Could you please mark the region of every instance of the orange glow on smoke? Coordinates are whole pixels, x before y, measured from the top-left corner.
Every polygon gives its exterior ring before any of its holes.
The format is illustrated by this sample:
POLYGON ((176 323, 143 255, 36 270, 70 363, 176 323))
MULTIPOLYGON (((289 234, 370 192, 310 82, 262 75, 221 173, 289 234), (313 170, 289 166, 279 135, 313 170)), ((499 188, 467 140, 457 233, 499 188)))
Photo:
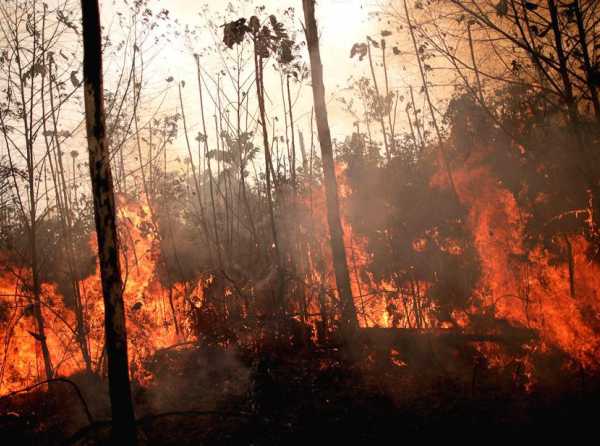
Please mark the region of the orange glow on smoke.
MULTIPOLYGON (((468 225, 481 261, 482 274, 474 296, 498 318, 540 332, 539 349, 559 348, 587 368, 598 367, 600 356, 600 301, 597 294, 600 287, 600 267, 588 261, 584 253, 588 246, 584 237, 571 237, 575 278, 575 295, 571 297, 568 264, 551 263, 549 254, 540 247, 528 252, 523 241, 527 216, 519 208, 514 196, 495 178, 490 169, 473 158, 453 172, 461 203, 468 209, 468 225)), ((150 383, 151 375, 144 370, 143 361, 159 349, 193 339, 193 324, 189 316, 191 308, 198 308, 203 299, 203 284, 175 284, 172 290, 165 289, 159 278, 160 246, 150 218, 150 208, 143 197, 140 204, 119 196, 118 202, 124 290, 132 376, 142 383, 150 383)), ((43 379, 44 367, 39 343, 33 335, 37 330, 30 310, 31 296, 25 285, 30 271, 7 267, 0 274, 0 336, 3 342, 1 349, 0 395, 43 379)), ((345 215, 345 202, 351 191, 342 166, 337 167, 346 250, 352 289, 360 325, 364 327, 415 327, 415 320, 395 321, 389 310, 389 296, 403 294, 393 284, 376 282, 368 270, 370 259, 366 239, 356 234, 345 215)), ((305 215, 311 215, 312 227, 300 224, 298 231, 312 234, 321 242, 307 246, 308 282, 317 285, 307 290, 311 322, 318 320, 319 300, 326 293, 334 303, 335 280, 328 241, 325 199, 322 187, 317 186, 297 204, 305 215)), ((42 289, 43 315, 46 323, 47 337, 56 375, 68 375, 85 368, 80 350, 72 331, 76 321, 72 309, 66 307, 56 285, 44 284, 42 289)), ((104 374, 106 366, 103 356, 103 302, 97 266, 96 273, 80 282, 93 369, 104 374)), ((501 360, 497 349, 481 345, 481 351, 492 362, 501 360)), ((429 284, 418 282, 416 294, 423 297, 427 295, 429 284)), ((450 244, 442 248, 455 255, 461 255, 461 247, 450 244)), ((425 327, 449 328, 440 325, 432 317, 425 321, 425 327)), ((424 250, 424 239, 412 241, 414 251, 424 250)), ((458 314, 454 317, 461 326, 468 325, 468 316, 458 314)), ((432 187, 443 187, 441 174, 432 181, 432 187)), ((90 239, 92 251, 96 251, 95 233, 90 239)))
POLYGON ((549 253, 540 247, 528 251, 524 244, 525 223, 528 217, 521 211, 513 194, 501 184, 488 168, 473 159, 455 171, 455 182, 461 201, 469 211, 468 221, 482 265, 482 275, 476 293, 481 302, 493 309, 496 317, 505 319, 515 324, 539 331, 542 343, 541 348, 558 347, 585 367, 598 368, 600 357, 600 337, 597 329, 600 325, 600 301, 597 296, 600 285, 600 267, 587 259, 585 254, 589 243, 581 236, 570 236, 575 274, 575 295, 571 297, 569 279, 569 268, 566 261, 560 264, 551 262, 549 253))
MULTIPOLYGON (((123 279, 125 284, 124 297, 126 311, 131 375, 144 384, 149 378, 141 362, 157 350, 174 344, 189 335, 189 326, 182 319, 180 334, 176 334, 172 311, 168 299, 168 291, 160 283, 157 266, 159 251, 158 243, 151 229, 148 205, 129 201, 122 196, 118 196, 119 228, 122 256, 121 263, 123 279)), ((30 311, 22 311, 32 302, 24 284, 30 271, 14 271, 2 272, 0 279, 0 299, 6 309, 6 322, 0 325, 0 335, 4 344, 1 350, 3 367, 0 371, 0 395, 43 379, 44 367, 39 343, 31 333, 36 334, 36 325, 30 311)), ((72 328, 76 326, 73 310, 65 307, 63 299, 54 284, 44 284, 42 291, 42 310, 46 325, 46 335, 56 375, 65 376, 85 368, 79 347, 74 338, 72 328)), ((94 369, 102 373, 106 366, 103 356, 104 340, 104 313, 98 264, 95 274, 80 282, 82 298, 88 331, 89 347, 94 369)), ((184 292, 177 292, 177 284, 173 296, 175 312, 180 318, 185 312, 184 292)), ((89 239, 93 253, 98 249, 94 232, 89 239)), ((201 297, 201 287, 195 291, 201 297)))

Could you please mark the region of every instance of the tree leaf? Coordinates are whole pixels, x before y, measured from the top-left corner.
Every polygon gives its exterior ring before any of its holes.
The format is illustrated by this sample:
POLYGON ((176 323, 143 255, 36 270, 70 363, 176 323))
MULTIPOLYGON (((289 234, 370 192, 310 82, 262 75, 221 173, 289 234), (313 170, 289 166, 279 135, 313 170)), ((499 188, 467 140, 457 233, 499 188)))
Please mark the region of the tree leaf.
POLYGON ((363 43, 355 43, 352 47, 351 49, 350 58, 352 58, 356 55, 359 55, 359 61, 361 61, 366 57, 368 50, 367 44, 363 43))
POLYGON ((230 22, 224 25, 223 41, 226 46, 231 49, 235 45, 242 43, 245 35, 250 29, 246 24, 246 18, 240 18, 240 19, 230 22))
POLYGON ((81 83, 77 77, 77 71, 72 71, 70 77, 71 82, 74 87, 77 88, 81 85, 81 83))

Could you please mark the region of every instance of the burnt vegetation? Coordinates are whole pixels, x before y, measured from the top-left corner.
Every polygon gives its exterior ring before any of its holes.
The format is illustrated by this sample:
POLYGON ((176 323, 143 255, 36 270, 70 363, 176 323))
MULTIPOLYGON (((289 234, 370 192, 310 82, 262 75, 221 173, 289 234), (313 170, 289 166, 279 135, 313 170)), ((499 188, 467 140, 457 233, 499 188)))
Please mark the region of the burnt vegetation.
MULTIPOLYGON (((0 434, 16 444, 126 444, 130 445, 363 443, 388 439, 526 438, 593 433, 596 404, 600 391, 600 4, 592 0, 387 1, 363 16, 371 32, 347 42, 346 73, 335 72, 340 59, 332 42, 347 24, 334 23, 313 0, 264 6, 249 0, 217 8, 209 4, 187 26, 159 1, 142 0, 112 6, 90 2, 4 1, 0 11, 0 434), (180 44, 184 60, 182 71, 155 62, 180 44)), ((348 8, 359 8, 362 2, 350 0, 348 8)))

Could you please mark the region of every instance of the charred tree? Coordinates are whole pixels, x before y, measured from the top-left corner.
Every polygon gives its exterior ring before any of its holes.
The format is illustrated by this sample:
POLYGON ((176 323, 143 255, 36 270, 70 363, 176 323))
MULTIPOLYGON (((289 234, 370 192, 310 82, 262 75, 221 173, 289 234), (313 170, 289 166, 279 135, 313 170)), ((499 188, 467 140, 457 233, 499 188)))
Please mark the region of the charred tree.
POLYGON ((99 5, 97 1, 81 0, 82 10, 84 53, 84 90, 90 173, 91 177, 102 287, 105 310, 105 331, 109 386, 112 415, 112 435, 114 444, 131 445, 136 444, 136 430, 128 367, 127 339, 123 295, 123 283, 121 274, 116 224, 116 210, 106 130, 102 68, 102 49, 99 5))
POLYGON ((342 309, 342 328, 353 332, 358 326, 357 316, 352 294, 341 221, 332 145, 325 98, 325 92, 323 78, 323 68, 320 55, 318 31, 315 15, 315 0, 303 0, 303 6, 305 18, 305 29, 310 59, 313 96, 317 126, 323 165, 325 190, 326 194, 327 215, 336 281, 342 309))

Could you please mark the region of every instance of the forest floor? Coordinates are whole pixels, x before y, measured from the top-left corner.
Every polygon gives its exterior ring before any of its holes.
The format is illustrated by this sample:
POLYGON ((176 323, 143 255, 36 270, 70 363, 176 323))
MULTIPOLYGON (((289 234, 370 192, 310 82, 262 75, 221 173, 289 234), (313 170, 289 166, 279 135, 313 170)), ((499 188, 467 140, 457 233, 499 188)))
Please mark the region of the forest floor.
MULTIPOLYGON (((218 445, 369 444, 391 440, 398 443, 408 439, 456 441, 471 443, 501 438, 516 441, 569 435, 571 439, 597 430, 597 404, 600 399, 600 379, 588 373, 566 370, 564 366, 548 367, 533 380, 518 360, 501 367, 493 367, 468 354, 440 361, 429 355, 406 362, 401 357, 375 355, 370 352, 351 360, 337 348, 271 348, 260 353, 213 347, 184 346, 159 352, 145 364, 149 375, 146 385, 133 384, 141 445, 218 445)), ((110 415, 105 382, 96 377, 82 373, 69 378, 79 387, 92 418, 91 425, 81 400, 67 383, 55 383, 49 389, 24 393, 0 400, 0 437, 14 445, 108 444, 108 419, 110 415)))

